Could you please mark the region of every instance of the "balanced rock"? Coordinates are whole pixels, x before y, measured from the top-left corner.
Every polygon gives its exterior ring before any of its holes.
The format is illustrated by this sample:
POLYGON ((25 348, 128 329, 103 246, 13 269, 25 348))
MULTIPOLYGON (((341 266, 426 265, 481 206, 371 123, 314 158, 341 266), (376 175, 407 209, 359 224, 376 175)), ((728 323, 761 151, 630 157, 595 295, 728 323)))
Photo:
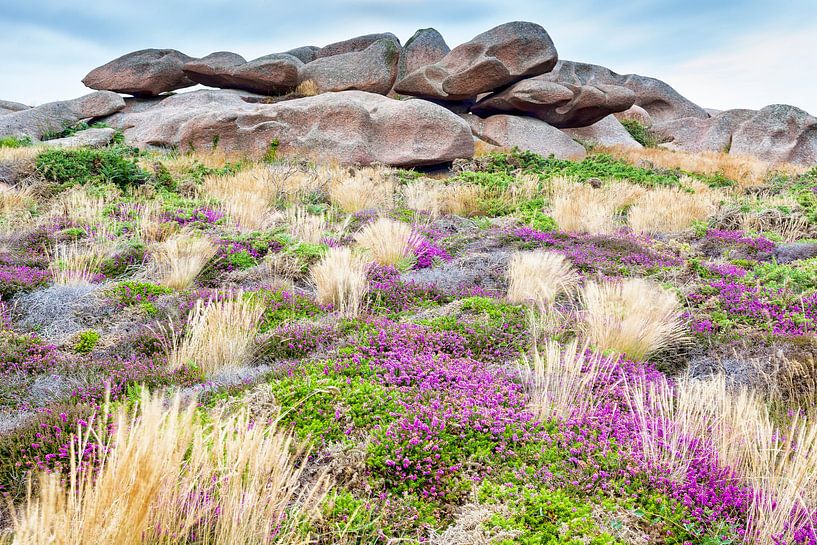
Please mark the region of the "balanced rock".
POLYGON ((467 114, 462 117, 470 124, 473 135, 490 144, 504 148, 518 147, 520 149, 530 151, 546 157, 552 155, 560 159, 582 160, 586 155, 586 149, 561 131, 536 118, 510 115, 494 115, 483 119, 472 114, 467 114))
POLYGON ((640 148, 644 147, 635 140, 617 118, 613 115, 609 115, 591 125, 584 127, 563 129, 563 132, 575 140, 597 146, 608 147, 640 148))
POLYGON ((654 122, 658 122, 687 117, 695 117, 704 119, 710 117, 704 109, 688 100, 666 83, 657 79, 634 74, 620 75, 605 67, 597 65, 561 60, 553 70, 553 81, 564 84, 568 83, 576 85, 616 85, 626 87, 636 94, 635 104, 648 112, 654 122))
POLYGON ((475 37, 470 41, 456 47, 438 62, 418 69, 408 74, 395 84, 395 93, 422 97, 453 100, 469 99, 481 94, 515 82, 523 78, 540 75, 551 70, 557 62, 557 51, 548 33, 538 24, 527 22, 511 22, 496 27, 475 37))
POLYGON ((66 148, 87 147, 97 148, 106 146, 112 141, 117 131, 112 128, 90 128, 76 133, 68 137, 50 140, 43 142, 44 145, 52 147, 62 147, 66 148))
POLYGON ((170 97, 148 111, 126 115, 125 139, 127 143, 141 147, 172 147, 208 149, 216 142, 220 149, 263 154, 271 143, 276 142, 278 153, 283 156, 291 154, 347 164, 363 164, 380 163, 397 166, 413 166, 443 163, 458 158, 470 157, 473 153, 473 139, 467 123, 444 108, 426 101, 398 101, 376 94, 359 91, 346 91, 284 101, 273 104, 248 103, 239 96, 221 91, 199 91, 170 97))
POLYGON ((612 113, 623 111, 631 107, 635 101, 635 94, 625 87, 605 84, 579 84, 555 81, 559 77, 550 73, 523 80, 500 92, 492 94, 479 101, 472 111, 480 115, 499 113, 519 113, 534 116, 553 126, 561 128, 582 127, 594 124, 612 113))
POLYGON ((80 121, 103 117, 114 113, 126 106, 123 98, 117 94, 109 91, 97 91, 73 100, 54 102, 0 116, 0 136, 28 136, 36 140, 41 139, 44 134, 63 131, 66 127, 74 125, 80 121))
POLYGON ((310 81, 316 83, 319 93, 350 90, 357 90, 380 94, 386 94, 391 89, 395 79, 400 52, 399 47, 392 40, 385 39, 375 42, 363 51, 344 53, 328 57, 319 58, 301 67, 299 75, 299 82, 310 81))
POLYGON ((248 62, 240 55, 229 52, 216 52, 205 57, 186 63, 183 68, 184 72, 191 80, 208 86, 231 89, 238 89, 268 95, 278 94, 290 91, 298 84, 298 71, 303 64, 297 57, 285 53, 268 55, 248 62))
POLYGON ((417 30, 413 36, 406 42, 403 48, 398 67, 398 73, 397 77, 399 81, 408 74, 427 65, 433 64, 441 60, 450 52, 450 48, 446 43, 442 35, 436 30, 431 28, 417 30))
POLYGON ((399 47, 400 45, 399 39, 393 33, 376 33, 356 37, 327 45, 317 50, 315 54, 315 59, 334 56, 336 55, 354 52, 359 52, 364 50, 373 44, 384 39, 389 40, 399 47))
POLYGON ((187 78, 182 70, 183 65, 194 59, 176 50, 170 49, 145 49, 124 55, 92 70, 82 81, 88 88, 111 91, 138 96, 152 96, 182 88, 193 86, 195 82, 187 78))

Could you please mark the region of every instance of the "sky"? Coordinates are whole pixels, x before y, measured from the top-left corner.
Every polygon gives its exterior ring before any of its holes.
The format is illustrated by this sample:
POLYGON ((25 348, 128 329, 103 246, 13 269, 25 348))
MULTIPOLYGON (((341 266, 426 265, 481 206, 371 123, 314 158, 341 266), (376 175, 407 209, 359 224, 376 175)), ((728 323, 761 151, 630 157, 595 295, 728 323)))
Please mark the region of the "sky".
POLYGON ((249 59, 303 45, 322 45, 358 35, 391 31, 404 42, 419 28, 436 27, 453 47, 496 25, 517 19, 539 23, 550 33, 561 58, 603 65, 620 73, 636 73, 662 79, 699 105, 715 109, 757 108, 776 103, 794 104, 817 116, 817 0, 380 0, 136 0, 0 0, 0 98, 34 105, 79 96, 88 92, 80 80, 93 68, 130 51, 147 48, 174 48, 196 58, 214 51, 233 51, 249 59))

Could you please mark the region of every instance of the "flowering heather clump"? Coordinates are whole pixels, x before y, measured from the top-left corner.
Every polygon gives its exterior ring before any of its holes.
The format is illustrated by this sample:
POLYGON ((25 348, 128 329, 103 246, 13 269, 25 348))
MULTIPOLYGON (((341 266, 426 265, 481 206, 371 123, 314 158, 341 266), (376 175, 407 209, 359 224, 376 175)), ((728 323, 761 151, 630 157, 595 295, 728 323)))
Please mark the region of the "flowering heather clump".
POLYGON ((0 377, 6 374, 33 374, 53 371, 60 360, 56 346, 46 343, 33 334, 26 335, 15 333, 11 331, 1 331, 0 336, 0 377))
POLYGON ((644 268, 647 272, 657 269, 678 266, 683 263, 681 259, 668 255, 663 255, 644 247, 649 240, 630 233, 621 233, 614 235, 599 235, 564 233, 548 231, 538 231, 529 227, 513 228, 508 234, 511 240, 521 241, 526 248, 543 248, 565 255, 580 272, 599 272, 609 275, 625 274, 634 268, 644 268))
POLYGON ((439 304, 451 299, 447 296, 430 287, 425 287, 413 282, 406 282, 400 279, 400 273, 395 267, 374 265, 369 269, 369 290, 367 297, 374 310, 387 310, 393 312, 402 312, 418 307, 439 304))
POLYGON ((27 292, 45 286, 48 282, 51 276, 50 271, 26 266, 0 265, 0 296, 7 298, 19 292, 27 292))
POLYGON ((764 253, 769 252, 775 248, 775 244, 768 239, 762 236, 752 237, 748 236, 742 231, 715 230, 711 229, 706 231, 706 239, 713 240, 735 245, 741 245, 756 252, 764 253))
POLYGON ((817 292, 805 296, 789 293, 782 289, 776 290, 747 285, 728 278, 724 278, 710 283, 688 297, 690 301, 711 312, 718 329, 738 324, 758 327, 762 330, 774 335, 789 336, 800 336, 812 334, 817 330, 817 292))
POLYGON ((413 250, 416 257, 416 262, 412 268, 416 269, 431 268, 437 260, 446 261, 450 261, 452 258, 445 249, 433 242, 421 236, 413 250))
POLYGON ((203 207, 191 210, 179 209, 174 212, 170 212, 163 215, 162 220, 166 222, 174 222, 183 227, 192 224, 199 224, 208 225, 215 224, 222 220, 224 216, 223 211, 203 207))

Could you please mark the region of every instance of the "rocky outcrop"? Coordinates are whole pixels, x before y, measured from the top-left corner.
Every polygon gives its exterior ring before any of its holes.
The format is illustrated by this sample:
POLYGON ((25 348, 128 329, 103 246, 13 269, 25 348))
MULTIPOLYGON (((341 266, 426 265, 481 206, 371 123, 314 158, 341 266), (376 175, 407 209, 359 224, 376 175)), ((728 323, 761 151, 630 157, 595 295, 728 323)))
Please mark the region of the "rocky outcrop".
POLYGON ((738 125, 733 133, 729 153, 737 155, 752 155, 771 163, 792 163, 797 165, 810 166, 817 165, 817 119, 800 108, 789 105, 776 104, 764 107, 744 122, 738 125))
POLYGON ((450 52, 450 48, 446 43, 442 35, 435 29, 431 28, 417 30, 413 36, 406 42, 403 48, 399 63, 397 79, 399 80, 403 78, 407 75, 427 65, 434 64, 441 60, 450 52))
POLYGON ((11 101, 0 100, 0 115, 16 112, 24 110, 31 108, 30 106, 20 103, 11 101))
POLYGON ((578 84, 566 82, 557 82, 558 76, 550 73, 523 80, 500 92, 489 95, 478 102, 471 111, 479 115, 488 115, 496 113, 519 113, 533 116, 559 128, 582 127, 591 125, 611 114, 631 108, 635 101, 635 94, 625 87, 605 84, 578 84))
POLYGON ((281 94, 292 90, 298 83, 298 71, 304 65, 297 57, 285 53, 268 55, 248 62, 240 55, 229 52, 216 52, 205 57, 186 63, 183 68, 185 74, 192 80, 207 86, 230 89, 238 89, 268 95, 281 94))
POLYGON ((111 143, 117 131, 112 128, 91 128, 75 133, 73 136, 45 141, 43 144, 50 147, 76 148, 77 147, 93 147, 91 148, 103 147, 111 143))
POLYGON ((388 40, 394 43, 398 48, 400 45, 400 41, 393 33, 377 33, 375 34, 369 34, 330 44, 316 51, 315 58, 316 59, 354 52, 359 52, 364 50, 373 44, 381 40, 388 40))
POLYGON ((76 99, 49 103, 36 107, 0 116, 0 136, 27 136, 36 140, 41 139, 44 134, 58 132, 83 120, 88 120, 109 115, 124 108, 125 104, 123 98, 115 93, 107 91, 98 91, 76 99))
POLYGON ((573 139, 577 141, 603 147, 643 148, 643 146, 635 140, 617 118, 613 115, 609 115, 601 120, 591 125, 584 127, 563 129, 563 132, 573 139))
POLYGON ((385 94, 390 91, 395 80, 400 53, 399 46, 389 39, 383 39, 374 43, 362 51, 345 53, 319 58, 301 67, 298 78, 300 82, 311 81, 315 83, 320 93, 350 90, 357 90, 380 94, 385 94))
POLYGON ((472 114, 467 114, 462 117, 470 124, 473 135, 490 144, 504 148, 511 148, 515 147, 542 155, 546 157, 552 155, 561 159, 582 160, 586 155, 586 149, 563 132, 536 118, 510 115, 495 115, 483 119, 472 114))
POLYGON ((563 84, 584 85, 615 85, 629 88, 635 95, 635 104, 648 112, 654 122, 662 122, 680 118, 691 117, 706 119, 709 115, 704 109, 688 100, 663 81, 635 74, 623 75, 618 74, 607 68, 597 65, 561 60, 551 72, 552 81, 563 84))
POLYGON ((467 123, 446 109, 426 101, 398 101, 380 95, 358 91, 347 91, 285 101, 274 104, 248 103, 238 96, 220 91, 200 91, 171 97, 147 111, 127 115, 125 133, 126 143, 143 147, 156 146, 207 149, 216 143, 220 149, 245 151, 263 154, 275 142, 280 156, 294 155, 344 163, 372 164, 376 162, 398 166, 414 166, 446 162, 473 155, 473 140, 467 123))
POLYGON ((731 155, 750 155, 771 163, 792 163, 797 165, 810 166, 817 164, 817 118, 798 108, 788 105, 770 105, 758 111, 741 109, 724 111, 708 119, 686 118, 654 125, 653 130, 668 142, 663 146, 691 153, 711 152, 727 152, 731 155))
POLYGON ((146 49, 129 53, 111 61, 89 72, 82 81, 87 87, 98 90, 105 90, 137 96, 152 96, 195 85, 195 82, 188 79, 182 69, 184 64, 194 59, 174 49, 146 49))
POLYGON ((738 126, 752 117, 756 111, 743 109, 724 111, 717 115, 706 119, 696 118, 683 118, 654 124, 652 128, 653 132, 666 142, 662 147, 691 153, 710 152, 728 152, 732 144, 732 135, 738 126))
POLYGON ((527 77, 536 76, 552 70, 558 58, 556 49, 548 33, 538 24, 526 22, 510 22, 496 27, 475 37, 470 41, 456 47, 438 62, 415 70, 396 83, 395 92, 402 94, 435 99, 458 100, 474 98, 478 95, 515 82, 527 77))

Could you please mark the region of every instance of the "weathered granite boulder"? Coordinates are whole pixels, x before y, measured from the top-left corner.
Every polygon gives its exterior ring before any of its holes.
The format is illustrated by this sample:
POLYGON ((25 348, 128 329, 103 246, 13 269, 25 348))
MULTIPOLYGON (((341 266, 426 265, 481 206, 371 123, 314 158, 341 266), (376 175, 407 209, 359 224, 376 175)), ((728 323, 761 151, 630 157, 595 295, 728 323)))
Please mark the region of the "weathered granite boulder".
POLYGON ((636 98, 634 93, 626 87, 606 84, 581 84, 553 81, 557 78, 552 73, 522 80, 502 91, 492 94, 480 100, 471 111, 479 115, 489 115, 497 113, 517 113, 534 116, 553 126, 561 128, 580 127, 591 125, 613 113, 626 110, 634 104, 636 98))
POLYGON ((373 44, 384 39, 389 40, 399 47, 400 45, 399 39, 393 33, 376 33, 361 36, 333 43, 318 49, 315 54, 315 59, 334 56, 336 55, 354 52, 359 52, 364 50, 373 44))
POLYGON ((0 116, 0 136, 28 136, 36 140, 41 139, 44 134, 58 132, 83 120, 88 120, 110 115, 125 107, 124 98, 115 93, 107 91, 97 91, 73 100, 54 102, 0 116))
POLYGON ((466 114, 462 116, 470 125, 473 135, 490 144, 504 148, 518 147, 523 150, 528 150, 547 157, 551 155, 561 159, 582 160, 586 155, 586 149, 561 131, 536 118, 510 115, 495 115, 483 119, 472 114, 466 114))
POLYGON ((300 82, 311 81, 315 83, 320 93, 338 91, 357 90, 380 94, 385 94, 390 91, 395 80, 400 52, 399 46, 389 39, 383 39, 374 43, 362 51, 345 53, 319 58, 301 67, 298 78, 300 82))
POLYGON ((295 57, 305 64, 313 61, 316 57, 316 55, 320 48, 316 46, 304 46, 296 48, 287 51, 284 53, 295 57))
POLYGON ((45 141, 43 144, 50 147, 64 147, 68 148, 79 147, 93 147, 91 148, 103 147, 111 143, 117 131, 112 128, 91 128, 75 133, 73 136, 45 141))
POLYGON ((88 88, 111 91, 138 96, 152 96, 196 85, 183 73, 182 66, 194 59, 174 49, 146 49, 126 54, 92 70, 82 81, 88 88))
POLYGON ((296 57, 287 53, 271 54, 248 62, 240 55, 229 52, 216 52, 205 57, 186 63, 183 68, 184 72, 191 80, 208 86, 231 89, 238 89, 268 95, 284 93, 292 90, 298 83, 298 71, 304 64, 296 57))
POLYGON ((432 28, 418 29, 413 36, 406 42, 403 48, 398 67, 398 72, 397 79, 399 80, 405 77, 406 75, 427 65, 433 64, 441 60, 450 52, 450 48, 446 43, 442 35, 436 30, 432 28))
POLYGON ((800 108, 789 105, 776 104, 764 107, 744 122, 738 125, 733 133, 729 153, 737 155, 752 155, 771 163, 790 163, 809 167, 817 165, 817 119, 800 108))
POLYGON ((643 148, 643 146, 635 140, 617 118, 613 115, 608 115, 601 120, 591 125, 584 127, 562 129, 565 134, 577 141, 603 147, 643 148))
POLYGON ((732 135, 738 126, 755 115, 756 111, 744 109, 737 109, 724 111, 717 115, 706 119, 696 118, 683 118, 654 124, 652 130, 666 142, 661 147, 692 153, 709 152, 728 152, 732 144, 732 135))
POLYGON ((31 108, 30 106, 20 103, 11 101, 0 100, 0 115, 16 112, 24 110, 31 108))
POLYGON ((280 156, 294 155, 351 164, 382 163, 397 166, 414 166, 441 163, 473 155, 473 139, 467 123, 444 108, 426 101, 415 100, 399 101, 376 94, 357 91, 346 91, 284 101, 273 104, 248 103, 239 96, 221 91, 200 91, 174 96, 147 111, 126 115, 124 135, 127 143, 143 147, 172 147, 206 149, 217 143, 218 147, 229 151, 238 150, 261 155, 274 143, 280 156))
POLYGON ((617 112, 613 114, 619 121, 626 120, 634 120, 646 127, 651 127, 653 123, 652 119, 648 112, 641 107, 635 104, 623 112, 617 112))
POLYGON ((511 22, 496 27, 456 47, 438 62, 415 70, 396 83, 395 92, 406 95, 437 99, 458 100, 468 99, 528 77, 536 76, 550 71, 557 62, 558 54, 548 33, 538 24, 526 22, 511 22))

